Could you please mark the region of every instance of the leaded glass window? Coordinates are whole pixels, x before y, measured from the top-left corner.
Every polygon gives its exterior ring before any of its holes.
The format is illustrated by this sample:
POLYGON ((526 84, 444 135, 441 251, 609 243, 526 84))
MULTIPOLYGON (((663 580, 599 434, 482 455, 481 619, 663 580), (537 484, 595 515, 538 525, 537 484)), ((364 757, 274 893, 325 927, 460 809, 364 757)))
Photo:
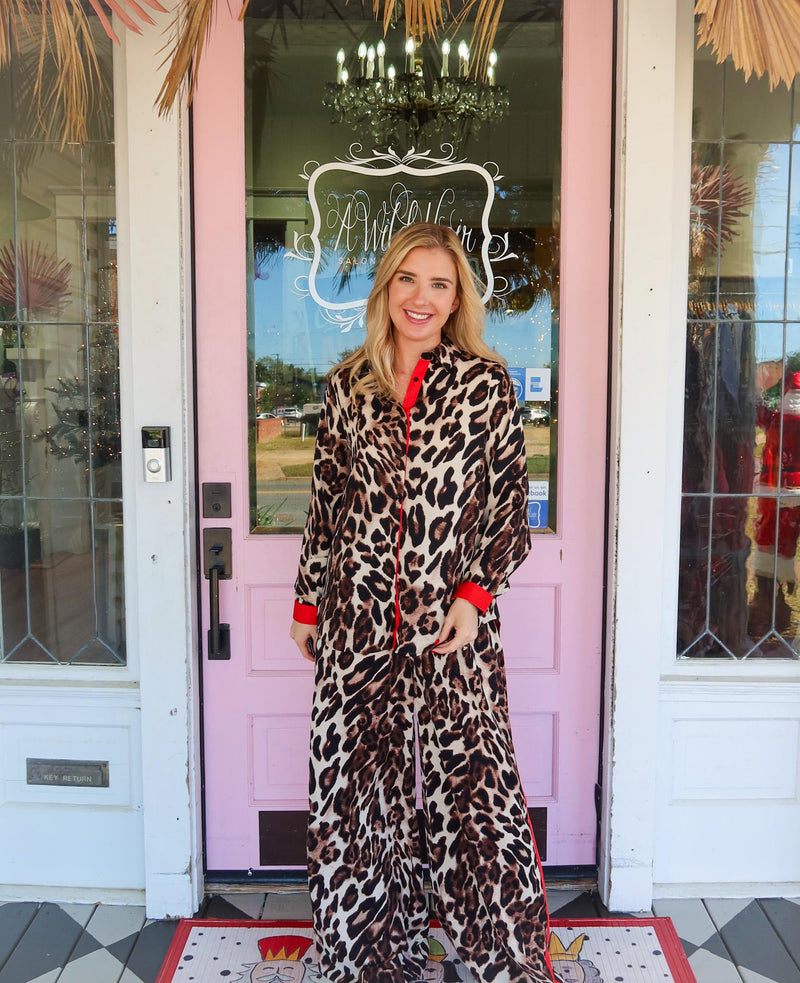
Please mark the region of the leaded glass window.
POLYGON ((718 66, 706 48, 695 55, 686 374, 678 632, 678 656, 686 658, 797 658, 800 651, 800 604, 797 551, 800 528, 800 263, 800 171, 800 90, 769 90, 767 79, 749 81, 728 62, 718 66))
POLYGON ((87 144, 61 146, 59 121, 46 133, 31 104, 32 85, 39 52, 34 44, 13 52, 10 65, 0 77, 0 506, 0 661, 12 663, 121 665, 125 662, 124 602, 120 452, 118 337, 111 43, 100 28, 95 33, 103 81, 91 111, 87 144))

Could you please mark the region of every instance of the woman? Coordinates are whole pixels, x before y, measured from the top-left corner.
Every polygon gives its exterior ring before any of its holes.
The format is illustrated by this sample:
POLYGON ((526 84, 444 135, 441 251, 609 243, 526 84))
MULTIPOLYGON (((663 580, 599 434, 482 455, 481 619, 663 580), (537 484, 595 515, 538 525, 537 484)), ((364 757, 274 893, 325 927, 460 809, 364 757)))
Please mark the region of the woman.
POLYGON ((316 444, 311 502, 301 554, 292 635, 302 654, 315 660, 308 844, 309 883, 321 969, 333 983, 409 983, 422 977, 426 961, 428 920, 415 801, 415 722, 418 734, 427 846, 436 914, 476 981, 551 981, 544 890, 512 746, 495 596, 507 589, 507 578, 528 554, 526 455, 516 400, 502 361, 482 340, 484 310, 461 242, 449 228, 420 223, 395 234, 379 267, 366 309, 366 343, 331 372, 316 444))

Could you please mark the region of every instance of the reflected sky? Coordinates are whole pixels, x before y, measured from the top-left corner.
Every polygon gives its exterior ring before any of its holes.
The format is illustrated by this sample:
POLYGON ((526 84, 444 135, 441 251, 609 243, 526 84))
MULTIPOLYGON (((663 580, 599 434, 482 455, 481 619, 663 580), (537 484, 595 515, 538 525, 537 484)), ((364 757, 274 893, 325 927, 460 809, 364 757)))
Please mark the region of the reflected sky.
MULTIPOLYGON (((364 329, 360 320, 337 322, 337 317, 350 317, 349 313, 324 310, 308 293, 306 264, 287 256, 287 250, 281 250, 260 265, 253 283, 253 324, 256 358, 275 357, 304 369, 324 374, 342 358, 342 354, 358 347, 364 341, 364 329)), ((512 366, 547 367, 552 361, 552 317, 550 296, 544 292, 527 311, 493 311, 487 319, 485 338, 512 366)), ((372 283, 372 269, 355 267, 351 272, 344 293, 346 297, 366 296, 372 283)), ((317 294, 326 298, 342 296, 340 277, 328 275, 317 275, 317 294)))

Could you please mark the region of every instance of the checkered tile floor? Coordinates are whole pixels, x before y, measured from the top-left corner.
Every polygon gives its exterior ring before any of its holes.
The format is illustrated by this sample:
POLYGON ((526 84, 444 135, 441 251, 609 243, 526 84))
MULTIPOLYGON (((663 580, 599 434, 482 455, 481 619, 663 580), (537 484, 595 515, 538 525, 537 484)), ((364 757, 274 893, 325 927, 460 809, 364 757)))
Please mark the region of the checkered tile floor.
MULTIPOLYGON (((143 907, 127 906, 0 903, 0 983, 154 983, 177 923, 145 920, 143 907)), ((683 944, 698 983, 800 983, 800 900, 772 899, 743 900, 709 899, 705 900, 667 900, 655 902, 653 915, 670 917, 683 944)), ((213 895, 206 899, 197 917, 236 919, 251 918, 303 919, 310 917, 307 892, 213 895)), ((548 894, 551 913, 564 918, 606 917, 611 915, 593 894, 552 889, 548 894)))

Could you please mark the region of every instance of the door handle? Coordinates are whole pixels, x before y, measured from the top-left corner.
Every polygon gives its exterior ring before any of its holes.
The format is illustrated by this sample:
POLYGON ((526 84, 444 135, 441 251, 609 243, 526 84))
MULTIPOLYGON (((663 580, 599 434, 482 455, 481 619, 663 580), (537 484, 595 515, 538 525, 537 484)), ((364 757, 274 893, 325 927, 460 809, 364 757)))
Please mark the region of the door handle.
POLYGON ((231 562, 231 530, 226 528, 208 528, 203 530, 203 546, 205 575, 209 582, 209 607, 210 625, 207 635, 207 656, 209 660, 231 660, 230 644, 230 624, 219 622, 219 579, 232 579, 231 562))

